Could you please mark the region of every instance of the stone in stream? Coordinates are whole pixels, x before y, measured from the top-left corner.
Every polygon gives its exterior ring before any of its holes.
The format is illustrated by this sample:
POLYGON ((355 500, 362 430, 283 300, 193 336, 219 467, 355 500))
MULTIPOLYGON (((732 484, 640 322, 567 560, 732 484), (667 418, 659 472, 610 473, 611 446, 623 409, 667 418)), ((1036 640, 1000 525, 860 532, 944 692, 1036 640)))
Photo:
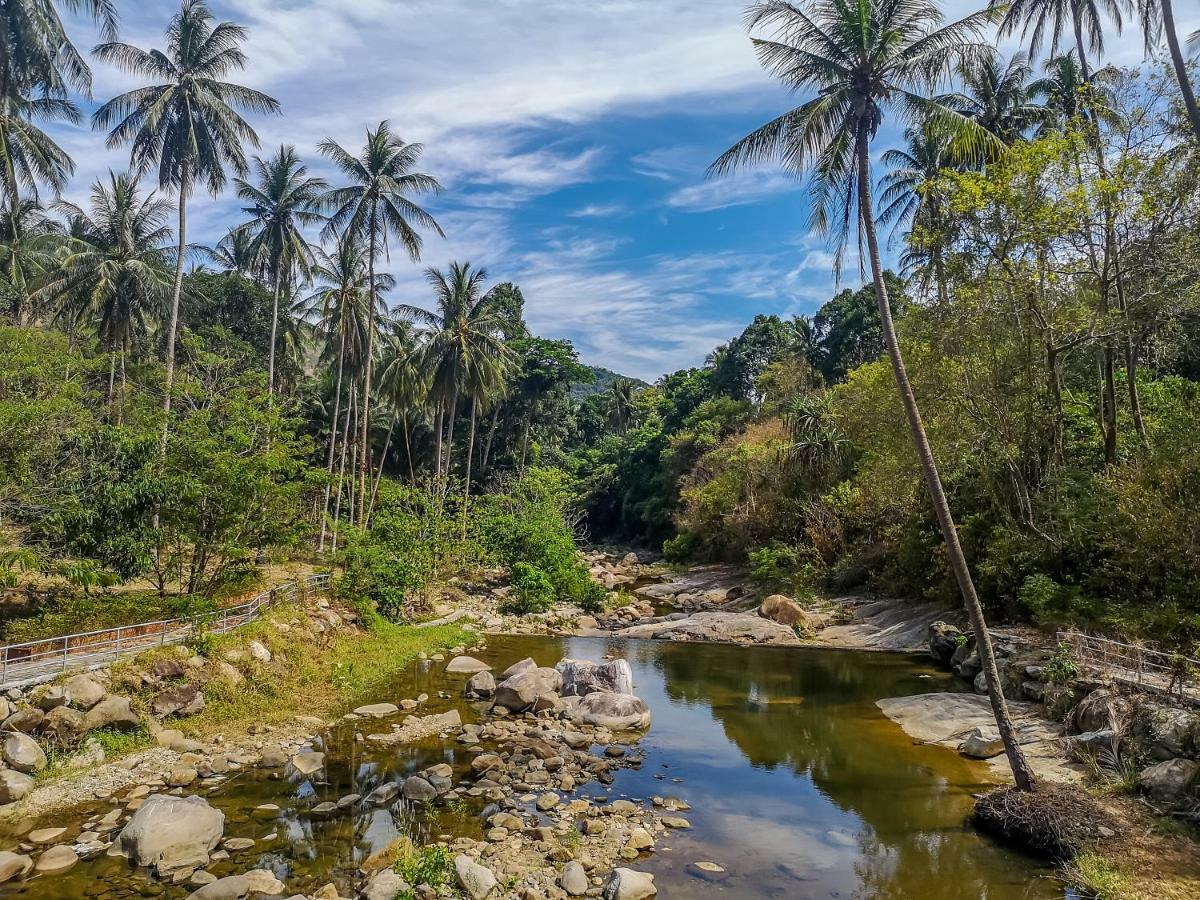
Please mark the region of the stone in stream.
POLYGON ((28 856, 8 851, 0 851, 0 883, 6 882, 18 877, 22 877, 29 872, 33 865, 32 861, 28 856))
POLYGON ((465 855, 461 854, 455 858, 455 869, 459 885, 471 900, 483 900, 491 894, 496 887, 497 881, 491 870, 465 855))
POLYGON ((43 853, 37 861, 34 868, 37 873, 49 875, 61 873, 67 871, 79 862, 79 856, 72 848, 66 845, 59 845, 50 848, 43 853))
POLYGON ((632 672, 629 663, 624 659, 616 659, 601 663, 588 660, 576 660, 567 658, 560 661, 555 668, 562 676, 562 688, 560 692, 562 696, 582 696, 595 692, 603 691, 621 694, 633 694, 632 672))
POLYGON ((325 753, 316 751, 294 754, 290 760, 291 767, 299 774, 306 777, 318 772, 325 765, 325 753))
POLYGON ((657 889, 654 884, 654 876, 649 874, 626 868, 616 868, 609 875, 604 882, 601 895, 604 900, 642 900, 657 894, 657 889))
POLYGON ((51 843, 66 833, 67 828, 59 826, 60 827, 48 827, 31 831, 25 836, 30 843, 37 844, 46 844, 51 843))
POLYGON ((511 665, 498 676, 498 681, 503 681, 515 675, 521 674, 538 668, 536 663, 532 658, 528 657, 511 665))
POLYGON ((34 739, 21 732, 13 732, 4 737, 3 750, 3 760, 7 765, 21 773, 30 774, 46 766, 47 760, 45 753, 34 739))
POLYGON ((369 805, 382 806, 389 804, 399 796, 402 790, 401 785, 395 782, 388 782, 380 785, 368 793, 363 802, 369 805))
POLYGON ((542 667, 529 670, 506 678, 496 686, 495 704, 505 708, 512 712, 520 712, 534 705, 541 695, 560 692, 562 685, 562 675, 554 669, 542 667))
POLYGON ((161 876, 186 868, 201 868, 209 863, 211 853, 221 839, 224 827, 224 814, 198 795, 180 798, 155 793, 148 797, 136 811, 119 835, 117 844, 137 865, 155 868, 161 876))
POLYGON ((188 900, 240 900, 247 897, 260 895, 281 896, 286 890, 285 885, 275 877, 271 871, 264 869, 256 869, 242 875, 230 876, 212 881, 189 895, 188 900))
POLYGON ((399 707, 391 703, 378 703, 359 707, 354 710, 355 714, 360 716, 374 718, 382 718, 393 715, 399 712, 399 707))
POLYGON ((464 695, 470 698, 480 698, 485 699, 493 697, 496 689, 496 680, 490 671, 480 671, 473 675, 468 681, 464 689, 464 695))
POLYGON ((448 674, 475 674, 481 672, 490 670, 491 666, 473 657, 463 655, 454 658, 446 665, 445 672, 448 674))
POLYGON ((435 799, 439 795, 437 790, 428 780, 416 775, 407 777, 403 785, 403 795, 408 801, 427 803, 435 799))
POLYGON ((607 728, 613 731, 638 730, 648 728, 650 724, 650 712, 644 701, 634 695, 597 692, 582 697, 572 712, 572 718, 576 724, 591 725, 607 728))

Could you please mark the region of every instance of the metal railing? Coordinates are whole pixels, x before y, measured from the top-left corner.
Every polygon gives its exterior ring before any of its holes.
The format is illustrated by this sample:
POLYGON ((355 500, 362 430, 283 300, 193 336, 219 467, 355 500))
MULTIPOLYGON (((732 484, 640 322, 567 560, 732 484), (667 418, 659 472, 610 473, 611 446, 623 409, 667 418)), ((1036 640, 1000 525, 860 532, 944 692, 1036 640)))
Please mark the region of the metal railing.
POLYGON ((1096 637, 1075 631, 1058 632, 1057 641, 1070 647, 1075 660, 1080 666, 1092 669, 1131 685, 1193 701, 1200 699, 1200 661, 1180 654, 1172 654, 1146 647, 1096 637))
POLYGON ((309 595, 327 593, 331 575, 319 574, 267 590, 238 605, 200 614, 55 637, 4 646, 0 650, 0 688, 38 680, 76 665, 93 669, 125 655, 141 652, 152 647, 183 642, 200 626, 212 633, 224 633, 260 618, 263 610, 278 603, 306 599, 309 595))

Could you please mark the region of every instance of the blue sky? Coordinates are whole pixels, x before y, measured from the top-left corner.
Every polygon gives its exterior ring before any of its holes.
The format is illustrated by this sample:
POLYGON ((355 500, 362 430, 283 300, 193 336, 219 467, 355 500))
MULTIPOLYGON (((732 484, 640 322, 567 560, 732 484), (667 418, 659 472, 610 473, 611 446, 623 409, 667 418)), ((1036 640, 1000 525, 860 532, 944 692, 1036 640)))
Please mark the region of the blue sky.
MULTIPOLYGON (((834 289, 828 247, 805 229, 807 211, 801 183, 772 168, 712 181, 704 173, 712 159, 741 135, 787 108, 790 99, 760 71, 741 23, 742 0, 241 0, 211 0, 215 15, 248 26, 250 67, 235 79, 279 98, 283 117, 255 120, 265 156, 281 142, 294 144, 316 173, 328 174, 314 147, 329 136, 351 149, 360 146, 364 129, 386 118, 404 139, 426 144, 425 170, 441 179, 447 191, 427 204, 448 234, 445 240, 430 235, 420 265, 393 255, 397 301, 428 304, 421 267, 461 260, 488 267, 492 281, 514 280, 524 291, 530 325, 542 334, 573 339, 585 361, 650 380, 677 367, 699 364, 713 346, 737 334, 757 313, 811 313, 834 289)), ((51 130, 73 155, 79 168, 67 196, 82 201, 89 183, 110 168, 125 168, 125 153, 106 151, 99 133, 55 125, 51 130)), ((177 5, 167 0, 120 0, 122 39, 143 47, 162 46, 162 31, 177 5)), ((236 200, 228 194, 215 200, 203 194, 190 203, 189 238, 214 243, 239 216, 236 200)), ((96 65, 94 94, 102 100, 135 85, 125 74, 96 65)), ((1128 64, 1141 60, 1140 35, 1110 40, 1110 56, 1128 64)), ((72 29, 81 48, 95 43, 94 28, 79 22, 72 29)), ((969 12, 970 4, 954 0, 947 14, 969 12)), ((1200 25, 1184 16, 1181 33, 1200 25)))

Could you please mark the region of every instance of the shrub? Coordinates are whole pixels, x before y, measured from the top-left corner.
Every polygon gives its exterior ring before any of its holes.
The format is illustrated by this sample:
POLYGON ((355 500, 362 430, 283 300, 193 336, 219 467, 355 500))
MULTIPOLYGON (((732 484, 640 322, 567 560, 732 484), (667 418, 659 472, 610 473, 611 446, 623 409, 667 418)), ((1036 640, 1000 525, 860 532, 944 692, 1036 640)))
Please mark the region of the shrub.
POLYGON ((576 604, 587 612, 594 613, 601 610, 607 595, 606 590, 592 578, 590 572, 581 564, 577 562, 568 568, 560 570, 552 575, 551 579, 558 596, 576 604))
POLYGON ((693 531, 685 530, 663 543, 663 555, 668 562, 675 563, 681 563, 686 562, 696 556, 700 549, 700 542, 698 537, 693 531))
POLYGON ((511 593, 500 606, 501 612, 518 615, 548 611, 554 605, 555 591, 551 578, 541 569, 528 563, 518 562, 513 565, 511 593))

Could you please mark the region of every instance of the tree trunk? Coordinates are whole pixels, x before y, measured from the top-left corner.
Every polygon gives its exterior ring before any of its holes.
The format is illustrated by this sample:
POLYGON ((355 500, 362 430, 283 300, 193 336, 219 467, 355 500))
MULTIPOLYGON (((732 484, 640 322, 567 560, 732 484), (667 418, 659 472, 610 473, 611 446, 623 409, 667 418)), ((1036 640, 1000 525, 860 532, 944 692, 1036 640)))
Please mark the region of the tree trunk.
POLYGON ((476 415, 477 403, 476 398, 472 396, 470 410, 470 422, 468 444, 466 449, 462 520, 462 534, 465 539, 467 519, 467 509, 470 493, 473 455, 476 426, 476 415))
POLYGON ((348 405, 346 410, 345 423, 343 431, 335 504, 333 520, 332 547, 332 553, 336 556, 337 549, 341 507, 351 415, 351 410, 354 403, 354 388, 351 387, 348 405))
POLYGON ((385 442, 377 472, 373 485, 370 498, 366 520, 369 522, 370 516, 373 510, 381 481, 386 460, 390 448, 397 417, 396 409, 393 409, 385 442))
POLYGON ((361 443, 359 464, 360 468, 359 501, 360 524, 365 525, 363 517, 365 511, 366 485, 369 469, 369 446, 368 439, 370 396, 372 383, 375 321, 377 301, 375 275, 375 266, 377 215, 376 207, 372 206, 368 257, 369 293, 368 327, 364 379, 361 407, 361 417, 360 435, 361 443))
POLYGON ((436 420, 435 449, 435 479, 440 480, 442 460, 443 436, 444 404, 439 402, 436 420))
POLYGON ((458 397, 458 390, 456 386, 452 392, 447 411, 448 420, 446 445, 444 449, 445 461, 444 478, 448 479, 450 475, 452 456, 458 397))
POLYGON ((323 554, 324 550, 326 531, 326 521, 328 516, 330 492, 335 452, 344 366, 345 334, 344 323, 339 321, 339 336, 338 367, 335 388, 335 403, 330 432, 327 456, 327 483, 325 488, 322 515, 322 524, 318 552, 323 554))
POLYGON ((1181 50, 1175 24, 1172 4, 1172 0, 1159 0, 1163 23, 1163 28, 1176 76, 1178 80, 1186 112, 1196 139, 1200 142, 1200 110, 1189 78, 1187 65, 1181 50))
POLYGON ((165 455, 171 408, 175 361, 175 346, 186 249, 186 201, 190 186, 186 162, 182 167, 180 182, 178 217, 178 252, 175 270, 172 299, 170 309, 165 357, 165 384, 163 402, 164 419, 160 439, 160 458, 165 455))
MULTIPOLYGON (((110 367, 108 380, 106 405, 111 407, 114 401, 116 366, 116 352, 110 349, 110 367)), ((109 414, 111 415, 111 408, 109 414)))
POLYGON ((971 620, 988 689, 988 694, 1016 785, 1021 790, 1032 790, 1036 782, 1018 741, 1002 690, 993 646, 983 613, 957 533, 896 337, 882 266, 873 213, 869 155, 869 141, 864 119, 856 143, 858 175, 859 226, 866 233, 872 275, 885 343, 912 437, 937 519, 945 540, 948 556, 971 620))
POLYGON ((497 428, 501 405, 498 401, 494 410, 487 437, 484 446, 481 461, 481 470, 486 470, 488 465, 493 439, 497 428))
POLYGON ((268 395, 273 397, 275 380, 275 364, 279 307, 280 281, 278 266, 274 266, 273 307, 270 335, 270 344, 268 358, 268 395))

